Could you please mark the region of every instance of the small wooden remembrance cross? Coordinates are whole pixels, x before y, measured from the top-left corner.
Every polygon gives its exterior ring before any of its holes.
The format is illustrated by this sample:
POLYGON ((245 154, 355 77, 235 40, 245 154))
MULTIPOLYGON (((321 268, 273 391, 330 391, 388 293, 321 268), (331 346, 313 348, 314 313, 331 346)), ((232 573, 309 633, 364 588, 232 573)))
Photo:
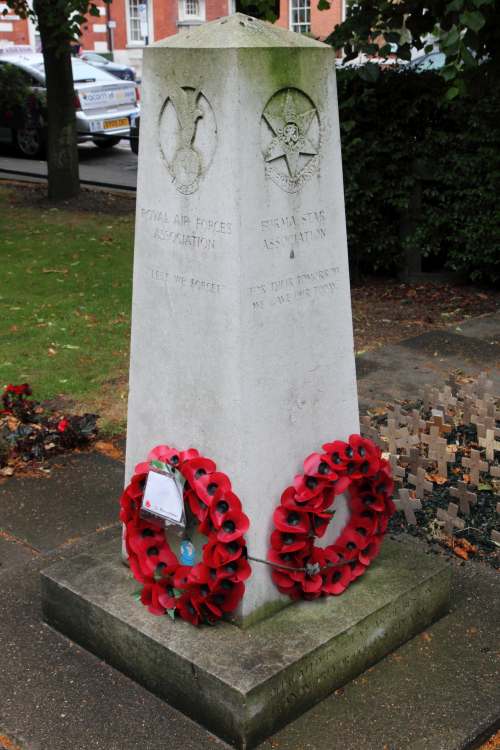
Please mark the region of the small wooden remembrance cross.
POLYGON ((454 463, 454 458, 448 452, 447 440, 443 438, 439 438, 436 442, 434 457, 437 463, 438 474, 446 478, 448 474, 448 463, 454 463))
POLYGON ((430 425, 430 429, 429 434, 425 433, 421 435, 421 441, 428 446, 428 454, 429 458, 433 458, 435 453, 435 448, 436 442, 439 438, 439 427, 436 425, 430 425))
POLYGON ((437 512, 437 519, 444 522, 444 529, 445 533, 451 536, 454 528, 463 529, 465 525, 464 521, 457 516, 459 506, 454 503, 449 503, 448 509, 446 510, 439 508, 437 512))
POLYGON ((417 470, 416 475, 412 474, 409 475, 408 480, 409 484, 415 487, 416 498, 423 499, 426 492, 429 493, 433 491, 433 483, 427 480, 426 479, 426 473, 423 468, 419 467, 417 470))
POLYGON ((422 418, 419 410, 413 409, 408 419, 408 425, 411 430, 413 434, 418 435, 421 431, 425 429, 426 423, 422 418))
POLYGON ((395 419, 388 419, 387 426, 382 426, 381 432, 388 444, 388 449, 390 453, 397 453, 397 445, 398 431, 395 419))
POLYGON ((486 436, 478 438, 478 442, 481 447, 485 449, 486 454, 486 458, 489 462, 494 460, 494 451, 500 451, 500 442, 495 440, 495 431, 491 429, 486 429, 486 436))
POLYGON ((408 524, 417 525, 417 520, 414 511, 417 510, 421 510, 422 506, 420 500, 411 498, 408 489, 399 489, 399 498, 395 498, 394 501, 395 506, 398 511, 403 511, 408 524))
POLYGON ((406 473, 406 469, 398 464, 398 456, 394 454, 389 454, 389 462, 391 466, 394 481, 398 483, 402 483, 405 477, 406 473))
POLYGON ((475 505, 477 501, 477 495, 467 490, 467 486, 465 482, 459 481, 456 487, 451 488, 450 493, 452 496, 458 499, 461 512, 468 516, 470 513, 470 505, 475 505))
POLYGON ((470 458, 464 457, 462 459, 462 465, 469 469, 470 481, 471 486, 476 486, 479 484, 481 471, 488 471, 489 467, 488 463, 481 460, 480 451, 472 449, 471 452, 470 458))

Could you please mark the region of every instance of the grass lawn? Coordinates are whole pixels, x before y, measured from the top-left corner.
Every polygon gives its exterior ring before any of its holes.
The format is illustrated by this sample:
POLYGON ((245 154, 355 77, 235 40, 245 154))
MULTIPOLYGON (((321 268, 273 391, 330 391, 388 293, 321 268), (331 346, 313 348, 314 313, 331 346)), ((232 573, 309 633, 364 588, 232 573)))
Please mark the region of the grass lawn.
POLYGON ((43 201, 21 201, 23 191, 1 186, 0 192, 0 317, 2 324, 0 335, 0 384, 30 382, 37 401, 61 396, 70 398, 72 407, 91 409, 97 407, 105 420, 117 425, 124 420, 129 348, 133 245, 133 202, 126 213, 93 213, 65 208, 55 209, 43 201))

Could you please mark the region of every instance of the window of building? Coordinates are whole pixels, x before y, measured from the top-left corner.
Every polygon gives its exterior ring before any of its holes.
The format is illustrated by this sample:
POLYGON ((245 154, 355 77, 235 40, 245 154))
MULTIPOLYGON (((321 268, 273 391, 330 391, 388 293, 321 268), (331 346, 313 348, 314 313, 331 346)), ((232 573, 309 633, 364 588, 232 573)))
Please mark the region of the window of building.
POLYGON ((141 23, 139 7, 141 0, 128 0, 129 40, 132 43, 143 43, 143 38, 141 34, 141 23))
POLYGON ((179 18, 181 21, 198 20, 205 20, 205 0, 179 0, 179 18))
POLYGON ((290 27, 292 31, 300 33, 310 32, 311 28, 310 19, 311 5, 310 0, 290 0, 290 27))

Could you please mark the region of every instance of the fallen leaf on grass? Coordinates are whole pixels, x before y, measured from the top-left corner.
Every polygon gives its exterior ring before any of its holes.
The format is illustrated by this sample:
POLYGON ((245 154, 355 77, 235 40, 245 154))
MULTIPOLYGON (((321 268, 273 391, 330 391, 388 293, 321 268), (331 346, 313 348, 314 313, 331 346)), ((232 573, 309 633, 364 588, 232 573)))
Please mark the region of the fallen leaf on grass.
POLYGON ((112 443, 101 441, 97 441, 94 445, 95 450, 113 459, 117 460, 121 460, 123 457, 123 452, 112 443))
POLYGON ((54 348, 50 347, 49 348, 47 352, 48 356, 56 356, 57 352, 54 348))
POLYGON ((430 642, 432 639, 432 635, 429 633, 425 631, 421 634, 422 641, 423 640, 430 642))

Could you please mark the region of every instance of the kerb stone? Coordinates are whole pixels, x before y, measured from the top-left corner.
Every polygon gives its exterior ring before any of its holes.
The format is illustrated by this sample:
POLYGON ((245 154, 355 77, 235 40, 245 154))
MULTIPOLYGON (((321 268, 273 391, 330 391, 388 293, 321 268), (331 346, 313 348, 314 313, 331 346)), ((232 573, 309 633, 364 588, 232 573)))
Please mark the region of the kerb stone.
POLYGON ((224 739, 243 750, 254 745, 372 665, 448 611, 450 592, 450 568, 432 557, 415 551, 412 546, 386 541, 378 560, 342 596, 294 604, 245 630, 227 622, 197 630, 185 622, 151 616, 132 594, 138 586, 116 555, 116 541, 57 564, 42 573, 42 605, 46 621, 224 739))

